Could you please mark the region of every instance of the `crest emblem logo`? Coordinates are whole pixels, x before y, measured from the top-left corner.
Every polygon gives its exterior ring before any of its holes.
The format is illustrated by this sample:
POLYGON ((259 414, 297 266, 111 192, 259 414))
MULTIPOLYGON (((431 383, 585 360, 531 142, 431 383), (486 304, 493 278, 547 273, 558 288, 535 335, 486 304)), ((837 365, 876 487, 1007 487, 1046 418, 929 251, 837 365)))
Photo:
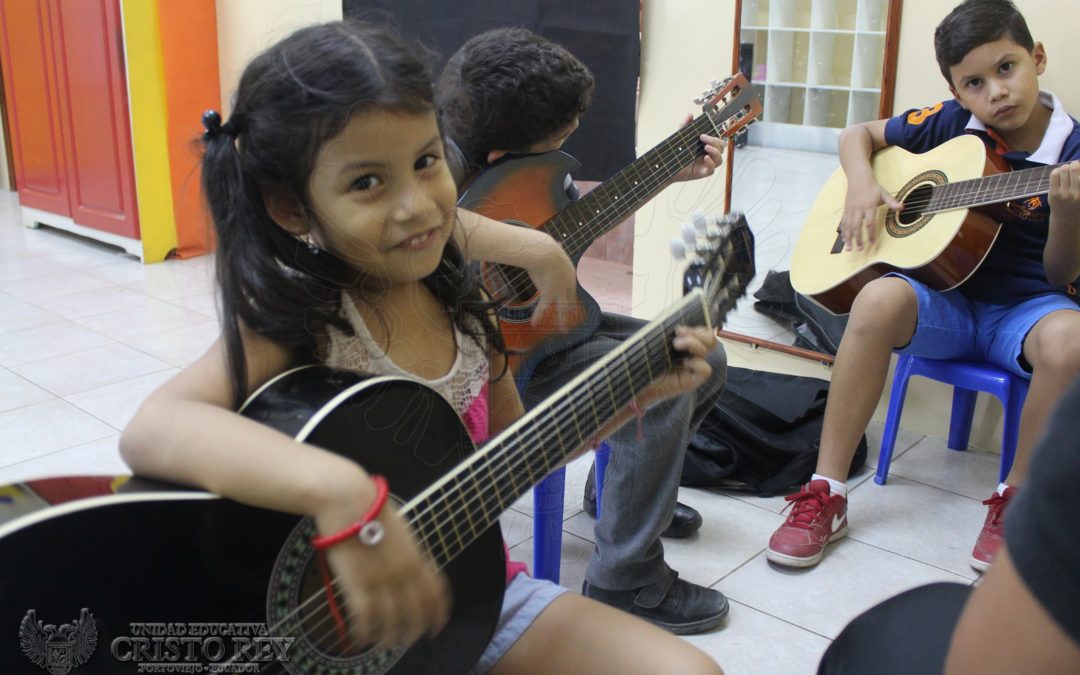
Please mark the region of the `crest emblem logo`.
POLYGON ((22 620, 20 627, 20 645, 27 658, 40 668, 47 670, 52 675, 64 675, 87 662, 92 655, 97 645, 97 629, 93 616, 87 608, 83 608, 79 619, 67 624, 62 624, 58 627, 53 624, 45 624, 36 618, 36 609, 30 609, 22 620))

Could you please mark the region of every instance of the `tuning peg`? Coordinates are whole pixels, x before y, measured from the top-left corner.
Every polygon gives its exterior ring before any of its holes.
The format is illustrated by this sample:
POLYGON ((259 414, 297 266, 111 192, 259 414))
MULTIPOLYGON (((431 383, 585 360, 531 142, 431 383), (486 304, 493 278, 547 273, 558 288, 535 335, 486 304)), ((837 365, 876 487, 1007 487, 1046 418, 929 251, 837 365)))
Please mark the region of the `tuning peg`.
POLYGON ((673 238, 670 242, 670 248, 672 256, 677 260, 681 260, 686 257, 687 251, 685 243, 680 238, 673 238))
POLYGON ((704 105, 705 101, 705 99, 701 97, 696 97, 691 101, 696 105, 704 105))
POLYGON ((693 226, 698 233, 704 233, 708 225, 707 219, 704 212, 700 210, 695 210, 692 216, 693 226))
POLYGON ((682 223, 681 228, 682 240, 686 243, 688 247, 692 249, 696 246, 698 235, 697 229, 690 223, 682 223))

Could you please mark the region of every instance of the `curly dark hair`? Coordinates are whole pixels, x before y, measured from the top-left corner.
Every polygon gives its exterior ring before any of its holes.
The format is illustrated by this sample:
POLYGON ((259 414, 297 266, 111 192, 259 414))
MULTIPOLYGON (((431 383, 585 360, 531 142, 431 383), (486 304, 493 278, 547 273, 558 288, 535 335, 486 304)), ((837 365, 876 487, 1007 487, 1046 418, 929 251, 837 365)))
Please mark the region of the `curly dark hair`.
POLYGON ((951 11, 936 28, 934 38, 936 58, 941 72, 949 84, 953 85, 950 69, 961 62, 973 49, 1006 36, 1029 52, 1034 48, 1034 43, 1024 17, 1010 0, 965 0, 951 11))
POLYGON ((485 165, 487 154, 492 150, 520 150, 544 140, 570 124, 575 118, 589 109, 595 81, 589 69, 564 48, 523 28, 502 28, 485 32, 470 39, 450 58, 436 86, 436 107, 446 134, 458 145, 467 163, 474 169, 485 165))
MULTIPOLYGON (((415 113, 434 111, 430 54, 386 25, 333 21, 300 29, 254 58, 244 70, 235 97, 231 118, 223 125, 216 113, 208 113, 201 168, 203 192, 219 239, 216 258, 224 341, 235 402, 238 406, 246 394, 246 362, 240 331, 241 323, 257 333, 293 350, 299 360, 312 360, 329 324, 351 332, 349 325, 340 315, 342 290, 356 287, 363 272, 327 250, 311 249, 277 224, 266 207, 266 196, 286 196, 306 212, 311 210, 308 183, 319 149, 325 141, 339 134, 353 116, 375 107, 415 113)), ((422 281, 443 304, 457 328, 477 339, 481 337, 467 313, 481 319, 482 335, 493 349, 505 351, 500 332, 492 322, 476 276, 452 240, 446 244, 438 269, 422 281)))

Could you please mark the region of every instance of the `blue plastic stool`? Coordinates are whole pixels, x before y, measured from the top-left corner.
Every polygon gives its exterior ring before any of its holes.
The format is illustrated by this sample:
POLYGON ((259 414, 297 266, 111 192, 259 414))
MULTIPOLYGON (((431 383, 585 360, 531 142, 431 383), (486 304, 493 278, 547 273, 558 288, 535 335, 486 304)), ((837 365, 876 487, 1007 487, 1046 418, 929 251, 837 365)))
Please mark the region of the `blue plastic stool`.
MULTIPOLYGON (((559 583, 562 539, 565 485, 565 466, 550 473, 533 487, 533 502, 534 529, 533 538, 533 577, 559 583)), ((601 442, 595 453, 595 475, 597 518, 599 520, 604 474, 608 460, 610 449, 606 442, 601 442)), ((524 398, 526 385, 532 373, 532 366, 526 366, 516 374, 515 379, 520 395, 524 398)))
MULTIPOLYGON (((534 504, 534 550, 533 577, 559 583, 563 524, 565 477, 565 467, 551 473, 536 485, 533 490, 534 504)), ((606 442, 602 442, 595 452, 595 471, 597 519, 599 519, 602 500, 603 478, 609 456, 610 448, 606 442)))
POLYGON ((1001 400, 1004 409, 1001 459, 999 481, 1004 481, 1011 468, 1018 439, 1021 412, 1029 385, 1027 380, 990 363, 930 359, 901 355, 896 366, 875 478, 875 482, 881 485, 886 483, 893 450, 898 430, 909 378, 918 375, 953 385, 954 389, 948 444, 949 448, 960 451, 967 450, 977 392, 982 391, 992 394, 1001 400))

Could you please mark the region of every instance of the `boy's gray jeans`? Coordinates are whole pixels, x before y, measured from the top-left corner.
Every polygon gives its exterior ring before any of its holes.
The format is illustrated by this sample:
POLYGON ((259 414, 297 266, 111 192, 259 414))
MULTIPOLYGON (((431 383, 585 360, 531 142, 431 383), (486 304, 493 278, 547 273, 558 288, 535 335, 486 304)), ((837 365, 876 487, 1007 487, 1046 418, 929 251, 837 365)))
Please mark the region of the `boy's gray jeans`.
MULTIPOLYGON (((660 535, 671 522, 676 502, 685 453, 690 438, 720 395, 726 379, 726 354, 718 342, 708 359, 713 371, 709 380, 696 391, 655 404, 642 413, 640 439, 638 422, 632 419, 607 439, 612 450, 604 477, 600 517, 595 528, 596 546, 586 574, 588 585, 610 590, 629 590, 667 582, 671 572, 665 561, 660 535)), ((588 341, 571 349, 547 358, 536 367, 527 385, 524 398, 526 407, 530 408, 619 345, 646 322, 625 316, 604 313, 597 333, 588 341)))

